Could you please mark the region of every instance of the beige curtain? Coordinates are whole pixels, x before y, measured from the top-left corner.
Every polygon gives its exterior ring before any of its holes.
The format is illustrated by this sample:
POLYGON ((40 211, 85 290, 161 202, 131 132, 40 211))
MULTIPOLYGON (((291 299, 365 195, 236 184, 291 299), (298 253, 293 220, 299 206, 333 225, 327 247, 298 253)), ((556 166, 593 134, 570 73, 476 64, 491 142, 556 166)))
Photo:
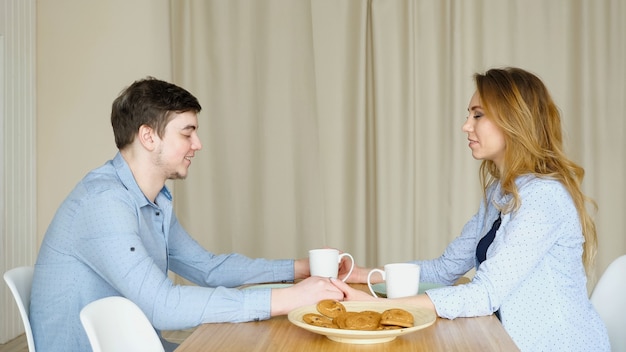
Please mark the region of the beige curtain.
POLYGON ((381 265, 388 262, 431 258, 439 255, 477 208, 481 194, 477 176, 479 162, 472 158, 461 128, 473 89, 472 73, 494 67, 516 65, 534 72, 544 79, 563 112, 567 151, 588 170, 584 189, 600 204, 597 219, 600 240, 598 272, 626 249, 625 124, 626 98, 626 3, 620 0, 441 0, 171 0, 173 80, 192 91, 201 100, 200 131, 204 149, 195 155, 188 180, 175 182, 175 202, 181 222, 197 240, 213 252, 238 252, 257 257, 278 258, 306 257, 308 249, 330 245, 351 252, 359 265, 381 265))

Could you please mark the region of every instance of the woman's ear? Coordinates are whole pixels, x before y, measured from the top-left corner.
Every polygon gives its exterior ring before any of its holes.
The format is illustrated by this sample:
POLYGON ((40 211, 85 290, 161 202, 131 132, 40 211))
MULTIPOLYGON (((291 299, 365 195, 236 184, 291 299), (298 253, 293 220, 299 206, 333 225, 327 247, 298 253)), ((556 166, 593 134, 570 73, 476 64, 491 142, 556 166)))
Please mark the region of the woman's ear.
POLYGON ((141 125, 139 128, 138 134, 137 136, 139 140, 143 147, 150 151, 154 150, 156 143, 156 137, 155 133, 156 133, 154 129, 146 125, 141 125))

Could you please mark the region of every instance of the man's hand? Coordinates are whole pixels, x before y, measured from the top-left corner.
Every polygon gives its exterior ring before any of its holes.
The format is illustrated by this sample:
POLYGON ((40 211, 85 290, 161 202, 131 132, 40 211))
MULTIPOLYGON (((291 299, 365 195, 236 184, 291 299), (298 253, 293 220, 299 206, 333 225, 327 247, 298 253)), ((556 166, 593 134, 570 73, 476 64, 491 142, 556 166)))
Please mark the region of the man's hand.
POLYGON ((310 305, 315 305, 320 301, 326 299, 339 300, 343 300, 344 294, 338 287, 333 284, 329 278, 315 277, 310 277, 288 288, 272 289, 271 306, 271 316, 283 315, 298 307, 310 305))

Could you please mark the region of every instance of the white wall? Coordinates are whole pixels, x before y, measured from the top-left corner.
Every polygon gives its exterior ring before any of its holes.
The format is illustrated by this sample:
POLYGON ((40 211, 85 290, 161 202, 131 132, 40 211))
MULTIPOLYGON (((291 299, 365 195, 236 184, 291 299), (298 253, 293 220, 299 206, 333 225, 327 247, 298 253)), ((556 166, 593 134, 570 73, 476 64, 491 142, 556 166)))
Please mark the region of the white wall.
MULTIPOLYGON (((17 233, 0 233, 1 267, 4 271, 13 264, 7 262, 8 254, 23 258, 24 264, 33 264, 45 231, 60 203, 86 172, 113 157, 116 150, 109 120, 111 103, 120 91, 135 80, 149 75, 171 81, 169 0, 109 0, 105 1, 63 0, 48 1, 0 0, 1 18, 14 15, 6 13, 8 4, 28 4, 36 15, 36 82, 36 104, 36 129, 20 132, 37 138, 28 144, 36 147, 36 156, 23 162, 36 164, 36 200, 22 206, 32 210, 33 217, 30 234, 32 240, 29 248, 12 249, 4 243, 13 243, 25 234, 17 233)), ((6 286, 2 285, 0 292, 0 344, 10 340, 23 331, 15 306, 6 286)), ((17 116, 9 121, 21 121, 17 116)), ((0 26, 0 37, 5 23, 0 26)), ((11 72, 11 76, 18 76, 16 72, 11 72)))
POLYGON ((58 206, 85 173, 112 158, 117 150, 109 120, 111 104, 120 91, 135 80, 150 75, 166 80, 171 80, 169 20, 169 0, 110 0, 104 1, 56 0, 52 1, 37 1, 37 39, 37 92, 38 96, 37 141, 38 192, 37 197, 37 234, 40 242, 58 206))

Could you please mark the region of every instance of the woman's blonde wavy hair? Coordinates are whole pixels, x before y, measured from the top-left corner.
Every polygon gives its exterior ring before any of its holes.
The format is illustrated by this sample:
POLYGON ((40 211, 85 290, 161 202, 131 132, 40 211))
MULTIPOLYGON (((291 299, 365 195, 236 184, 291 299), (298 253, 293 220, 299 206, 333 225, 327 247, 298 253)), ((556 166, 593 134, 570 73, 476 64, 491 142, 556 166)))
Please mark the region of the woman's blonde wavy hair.
POLYGON ((560 113, 543 82, 534 74, 518 68, 510 67, 499 69, 491 69, 484 73, 474 75, 477 91, 481 99, 481 104, 491 121, 502 129, 505 140, 505 162, 502 175, 492 160, 483 160, 480 169, 480 178, 484 191, 497 180, 501 183, 503 192, 512 196, 512 202, 504 212, 516 211, 520 206, 521 202, 515 181, 519 175, 530 174, 540 177, 558 180, 566 187, 574 202, 578 212, 585 241, 582 258, 586 271, 590 273, 593 266, 597 249, 597 238, 595 224, 586 207, 587 202, 597 209, 596 203, 582 192, 581 185, 584 175, 584 169, 568 158, 563 151, 560 113))

